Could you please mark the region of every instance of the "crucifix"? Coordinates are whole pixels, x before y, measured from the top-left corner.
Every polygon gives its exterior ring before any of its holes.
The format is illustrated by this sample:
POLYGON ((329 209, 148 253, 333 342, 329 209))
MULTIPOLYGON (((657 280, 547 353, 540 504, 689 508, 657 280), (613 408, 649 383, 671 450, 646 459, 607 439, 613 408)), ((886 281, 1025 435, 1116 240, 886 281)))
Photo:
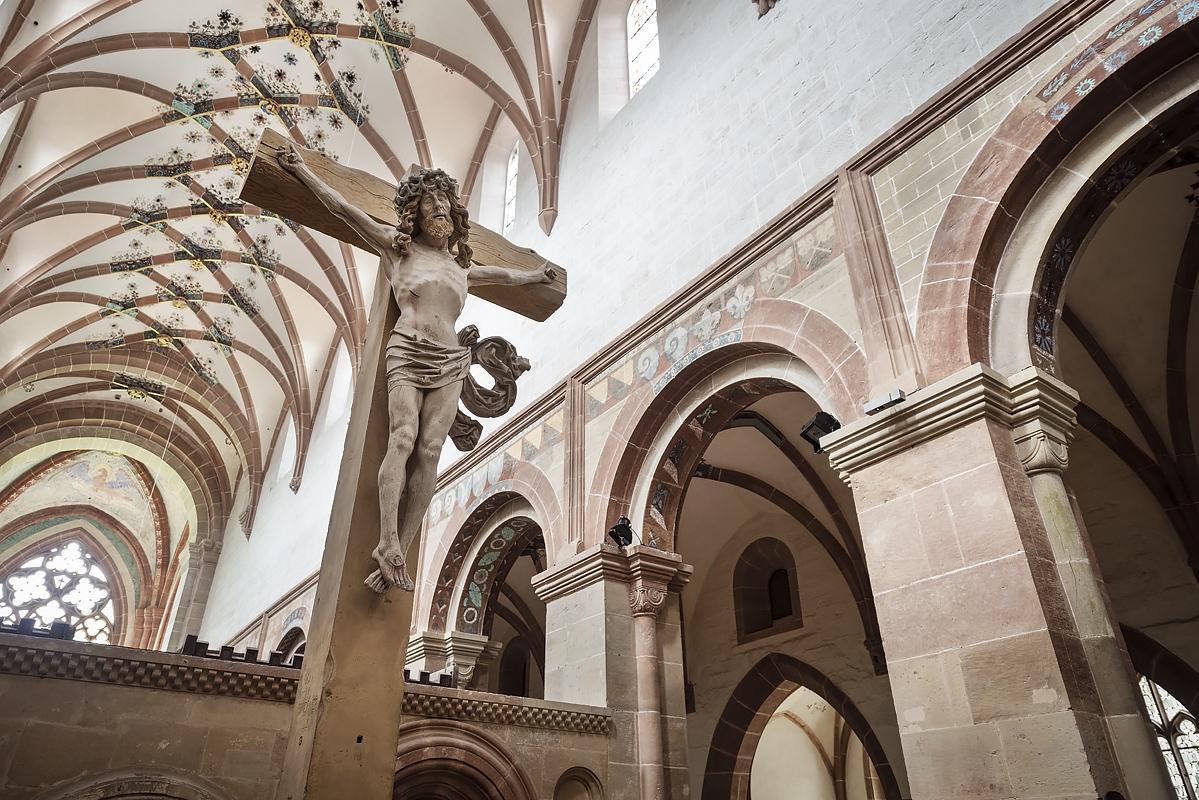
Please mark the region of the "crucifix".
POLYGON ((476 444, 482 426, 459 409, 460 402, 475 416, 499 417, 515 402, 515 381, 530 365, 499 337, 480 339, 475 328, 454 329, 468 292, 540 322, 562 305, 566 290, 566 272, 541 257, 468 220, 454 180, 440 170, 413 167, 397 187, 362 170, 345 167, 268 129, 259 143, 241 193, 243 200, 380 256, 381 275, 376 288, 325 547, 305 659, 277 799, 357 797, 367 800, 391 798, 407 639, 412 619, 413 581, 407 565, 418 563, 421 527, 434 487, 437 463, 447 435, 462 450, 476 444), (479 364, 494 378, 495 386, 481 387, 470 374, 471 364, 479 364), (364 588, 360 567, 374 560, 364 588))
POLYGON ((322 154, 300 149, 272 129, 265 130, 241 196, 284 217, 378 254, 400 315, 388 339, 386 358, 390 427, 387 454, 379 470, 380 542, 373 555, 378 566, 365 583, 380 594, 395 586, 411 592, 414 587, 405 562, 407 550, 418 533, 432 494, 437 464, 448 434, 461 449, 472 449, 482 426, 457 410, 460 398, 474 413, 492 418, 508 411, 515 399, 515 379, 529 367, 508 343, 493 338, 487 344, 483 364, 497 364, 502 402, 480 405, 479 397, 495 397, 474 384, 468 370, 478 355, 477 331, 470 327, 460 336, 454 326, 469 291, 536 320, 543 320, 560 305, 565 295, 565 272, 534 254, 467 220, 467 212, 458 199, 456 182, 442 171, 413 168, 397 188, 367 173, 343 167, 322 154))

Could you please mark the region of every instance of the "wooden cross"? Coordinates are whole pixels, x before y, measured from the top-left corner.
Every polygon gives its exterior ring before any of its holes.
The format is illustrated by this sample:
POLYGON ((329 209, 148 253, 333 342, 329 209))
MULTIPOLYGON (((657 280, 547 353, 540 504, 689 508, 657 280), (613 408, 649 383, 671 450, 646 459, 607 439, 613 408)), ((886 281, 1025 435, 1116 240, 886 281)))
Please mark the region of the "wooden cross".
MULTIPOLYGON (((279 165, 278 155, 293 146, 291 140, 268 127, 264 131, 251 163, 240 198, 300 224, 370 252, 374 251, 351 227, 327 208, 300 179, 279 165)), ((474 263, 535 271, 554 266, 554 282, 521 286, 478 286, 470 290, 472 294, 537 321, 543 321, 561 306, 567 291, 566 271, 529 249, 516 246, 494 232, 472 220, 470 238, 474 263)), ((298 148, 312 171, 354 205, 379 222, 393 227, 399 222, 394 203, 396 186, 365 171, 344 166, 315 151, 298 148)))
MULTIPOLYGON (((376 284, 351 411, 326 539, 315 606, 306 647, 311 660, 305 664, 299 684, 277 798, 315 800, 388 800, 394 793, 395 762, 404 689, 403 672, 414 594, 401 591, 385 599, 365 587, 362 580, 379 538, 379 471, 390 436, 386 352, 390 331, 399 311, 386 280, 376 284)), ((301 180, 278 164, 278 155, 292 146, 287 138, 268 128, 254 154, 241 199, 370 252, 371 248, 354 230, 328 209, 301 180)), ((553 265, 555 281, 510 287, 492 286, 470 289, 478 296, 540 322, 561 307, 566 291, 566 273, 531 251, 517 246, 474 222, 469 237, 476 263, 540 272, 553 265)), ((302 151, 303 160, 315 174, 345 197, 346 201, 384 225, 395 227, 399 218, 393 204, 397 187, 364 171, 345 167, 313 151, 302 151)), ((408 564, 419 564, 423 535, 408 552, 408 564)))

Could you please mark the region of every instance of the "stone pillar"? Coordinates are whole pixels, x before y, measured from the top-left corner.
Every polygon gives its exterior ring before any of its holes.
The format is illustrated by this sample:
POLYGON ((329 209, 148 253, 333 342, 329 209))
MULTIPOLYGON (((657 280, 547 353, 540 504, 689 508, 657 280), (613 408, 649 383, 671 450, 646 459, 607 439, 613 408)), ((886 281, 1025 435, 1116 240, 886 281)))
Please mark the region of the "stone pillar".
MULTIPOLYGON (((362 583, 374 566, 370 555, 378 540, 378 473, 388 436, 388 409, 383 359, 385 339, 397 316, 388 281, 380 274, 368 319, 369 323, 320 571, 320 577, 277 800, 388 800, 392 797, 399 722, 404 690, 404 663, 412 617, 413 593, 394 589, 381 597, 362 583)), ((406 558, 410 565, 419 565, 419 537, 406 558)))
POLYGON ((659 614, 657 635, 659 648, 662 692, 662 728, 664 736, 663 755, 666 772, 667 797, 684 798, 690 796, 690 769, 687 730, 687 702, 686 679, 684 667, 681 588, 690 579, 690 568, 681 571, 671 583, 664 608, 659 614))
POLYGON ((221 550, 221 543, 210 539, 193 540, 188 546, 189 556, 187 571, 182 582, 180 606, 175 616, 167 646, 167 651, 177 651, 183 646, 183 641, 188 634, 198 634, 221 550))
POLYGON ((1108 731, 1131 797, 1171 797, 1174 790, 1143 705, 1135 674, 1083 523, 1076 513, 1063 475, 1068 463, 1068 447, 1076 424, 1075 409, 1079 396, 1069 387, 1037 368, 1028 368, 1009 379, 1014 407, 1013 432, 1018 456, 1030 480, 1058 572, 1096 687, 1108 731))
POLYGON ((850 477, 885 651, 913 800, 970 796, 1075 800, 1128 791, 1109 733, 1096 679, 1059 573, 1051 541, 1012 436, 1023 412, 1004 378, 983 365, 975 365, 916 392, 899 406, 848 425, 821 441, 834 467, 850 477))
POLYGON ((670 590, 676 592, 692 571, 678 556, 646 547, 629 548, 628 554, 613 545, 600 543, 534 577, 533 588, 547 605, 545 699, 609 707, 613 714, 614 736, 610 751, 608 797, 650 800, 665 797, 663 776, 662 691, 657 612, 666 601, 670 590), (648 779, 648 790, 657 794, 642 793, 648 779))
POLYGON ((633 618, 634 650, 637 692, 636 719, 637 752, 642 800, 663 800, 666 796, 666 764, 663 727, 663 681, 657 619, 668 599, 669 589, 679 590, 689 577, 690 568, 682 565, 680 556, 644 546, 628 548, 630 579, 629 602, 633 618))

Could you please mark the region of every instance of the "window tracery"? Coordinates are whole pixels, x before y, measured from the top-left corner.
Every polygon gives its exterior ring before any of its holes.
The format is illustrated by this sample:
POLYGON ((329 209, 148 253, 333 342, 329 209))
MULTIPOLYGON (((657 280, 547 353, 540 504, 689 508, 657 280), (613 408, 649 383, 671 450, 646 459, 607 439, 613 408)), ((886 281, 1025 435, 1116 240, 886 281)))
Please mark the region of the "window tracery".
POLYGON ((629 97, 635 96, 656 73, 660 65, 659 41, 656 4, 655 0, 633 0, 628 12, 627 21, 627 36, 629 71, 629 97))
POLYGON ((74 631, 74 640, 107 644, 113 640, 116 623, 116 610, 110 578, 96 556, 78 540, 73 539, 52 546, 32 557, 21 561, 0 578, 0 624, 15 625, 24 619, 33 618, 38 627, 47 627, 56 622, 68 624, 74 631))
POLYGON ((1176 699, 1156 683, 1143 676, 1139 680, 1142 697, 1148 711, 1169 774, 1179 800, 1199 800, 1199 727, 1194 716, 1176 699))

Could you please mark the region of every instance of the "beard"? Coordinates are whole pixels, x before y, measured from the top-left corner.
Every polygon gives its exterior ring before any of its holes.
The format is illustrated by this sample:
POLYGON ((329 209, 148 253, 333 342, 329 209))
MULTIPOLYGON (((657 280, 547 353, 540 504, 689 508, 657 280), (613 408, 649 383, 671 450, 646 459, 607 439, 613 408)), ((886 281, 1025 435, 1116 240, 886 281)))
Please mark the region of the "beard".
POLYGON ((437 239, 448 238, 454 233, 454 227, 452 221, 446 218, 441 217, 437 217, 425 221, 422 226, 425 232, 431 237, 437 239))

